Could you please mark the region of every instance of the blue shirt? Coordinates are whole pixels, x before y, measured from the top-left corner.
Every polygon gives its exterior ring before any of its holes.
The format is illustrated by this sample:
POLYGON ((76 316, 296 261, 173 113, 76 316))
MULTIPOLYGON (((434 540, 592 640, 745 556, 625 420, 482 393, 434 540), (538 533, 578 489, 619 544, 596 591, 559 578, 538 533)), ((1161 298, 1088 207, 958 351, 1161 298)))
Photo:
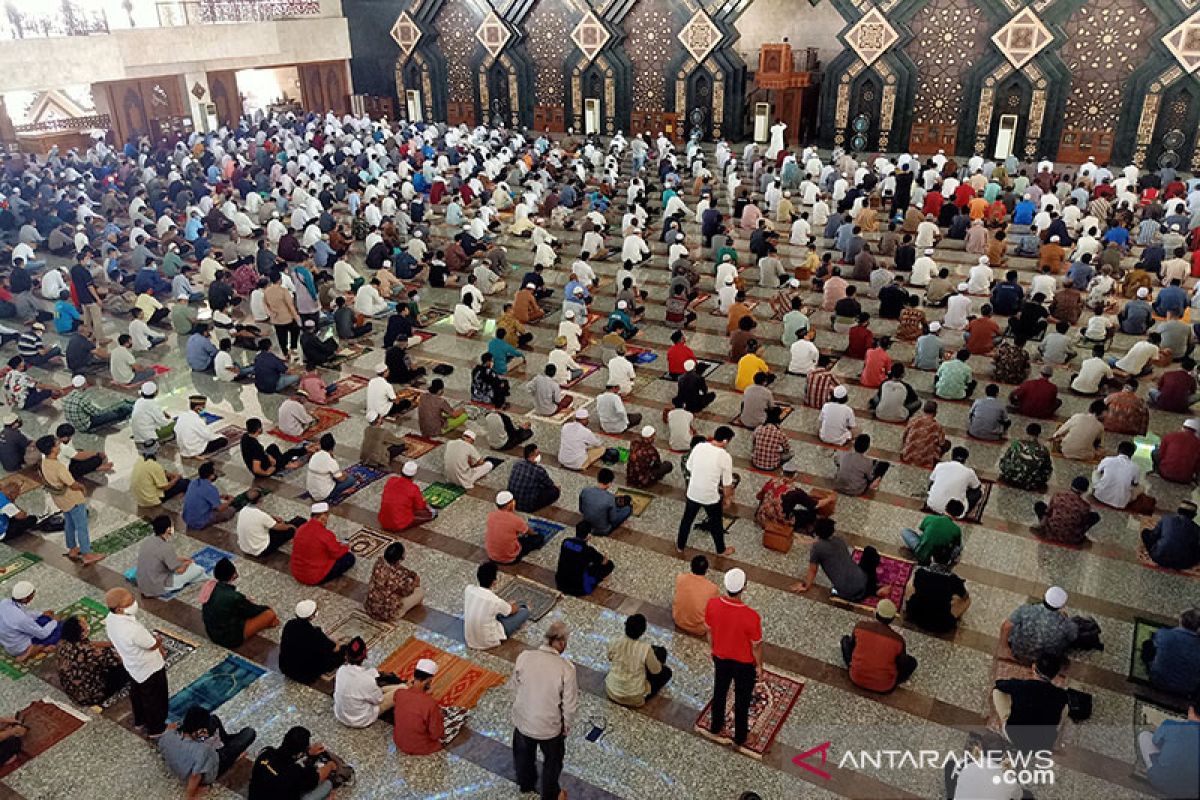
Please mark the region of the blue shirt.
POLYGON ((506 374, 508 361, 511 358, 521 357, 521 352, 517 349, 502 339, 494 338, 489 342, 487 350, 493 357, 493 368, 496 373, 502 375, 506 374))
POLYGON ((287 364, 273 353, 267 351, 258 353, 254 361, 254 375, 256 388, 261 392, 268 393, 276 393, 280 377, 286 373, 288 368, 287 364))
POLYGON ((1022 200, 1015 205, 1012 220, 1014 225, 1028 225, 1032 223, 1035 214, 1036 208, 1035 204, 1030 200, 1022 200))
POLYGON ((204 335, 194 332, 188 339, 186 345, 186 361, 192 370, 204 372, 212 368, 214 358, 219 351, 217 347, 204 335))
POLYGON ((221 505, 221 497, 215 485, 210 481, 196 477, 189 484, 185 493, 181 515, 189 529, 202 529, 208 526, 211 521, 214 510, 221 505))
POLYGON ((1152 764, 1148 770, 1147 777, 1156 789, 1165 796, 1182 798, 1200 796, 1200 722, 1168 720, 1162 723, 1154 733, 1153 742, 1160 749, 1152 758, 1152 764))
POLYGON ((942 363, 943 344, 937 335, 930 333, 920 336, 916 343, 916 350, 914 364, 916 368, 924 370, 935 370, 942 363))
POLYGON ((74 305, 68 300, 60 300, 56 303, 55 328, 56 332, 60 334, 66 334, 74 331, 82 319, 81 315, 74 305))
POLYGON ((579 494, 579 511, 582 518, 592 524, 594 535, 606 535, 619 525, 630 513, 621 514, 622 509, 616 507, 616 498, 612 493, 599 487, 585 487, 579 494))
POLYGON ((1073 287, 1079 290, 1085 290, 1095 273, 1094 269, 1090 264, 1079 261, 1072 264, 1067 273, 1067 277, 1071 280, 1073 287))
POLYGON ((1150 665, 1149 673, 1152 685, 1161 690, 1189 698, 1200 685, 1200 634, 1181 627, 1161 628, 1152 635, 1156 654, 1150 665))
POLYGON ((39 624, 35 615, 27 610, 25 605, 10 598, 0 602, 0 646, 11 656, 17 656, 25 652, 31 645, 34 639, 42 639, 53 633, 58 624, 54 619, 44 624, 39 624))
POLYGON ((1123 247, 1128 245, 1130 235, 1128 230, 1119 226, 1114 226, 1107 231, 1102 239, 1106 242, 1114 242, 1123 247))
POLYGON ((1153 306, 1154 310, 1161 316, 1167 316, 1168 312, 1173 311, 1178 312, 1181 316, 1188 305, 1187 293, 1179 286, 1168 286, 1161 289, 1153 306))

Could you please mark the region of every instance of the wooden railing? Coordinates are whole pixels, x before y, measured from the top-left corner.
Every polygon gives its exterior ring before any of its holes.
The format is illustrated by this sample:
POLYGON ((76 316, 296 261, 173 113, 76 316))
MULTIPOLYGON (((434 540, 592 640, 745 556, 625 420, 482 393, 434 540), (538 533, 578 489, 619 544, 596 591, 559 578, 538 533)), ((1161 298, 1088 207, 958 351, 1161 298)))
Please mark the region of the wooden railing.
POLYGON ((111 120, 108 114, 97 114, 88 116, 47 120, 35 123, 16 125, 14 129, 16 133, 42 133, 81 130, 101 129, 107 131, 111 126, 111 120))
POLYGON ((157 4, 160 25, 167 27, 186 25, 257 22, 294 18, 319 17, 321 13, 320 0, 167 0, 157 4))
POLYGON ((85 9, 69 0, 47 0, 45 9, 31 10, 26 6, 20 9, 12 3, 3 3, 3 13, 0 17, 0 38, 13 40, 19 39, 84 36, 109 32, 109 25, 103 11, 85 9))

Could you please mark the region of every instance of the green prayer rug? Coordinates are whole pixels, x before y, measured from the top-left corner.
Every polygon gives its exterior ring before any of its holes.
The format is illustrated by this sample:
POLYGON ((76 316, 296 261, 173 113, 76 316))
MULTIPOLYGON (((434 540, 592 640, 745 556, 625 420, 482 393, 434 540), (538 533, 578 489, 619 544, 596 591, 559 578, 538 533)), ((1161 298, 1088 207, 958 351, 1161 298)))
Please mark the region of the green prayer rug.
POLYGON ((93 551, 103 555, 112 555, 124 549, 128 546, 137 543, 151 535, 153 531, 152 525, 144 520, 136 520, 101 537, 93 542, 93 551))
MULTIPOLYGON (((59 612, 59 620, 74 616, 83 616, 92 630, 102 627, 104 618, 109 614, 108 608, 98 601, 85 597, 67 606, 59 612)), ((5 653, 0 652, 0 673, 14 680, 22 678, 54 654, 44 651, 38 655, 19 662, 5 653)))
POLYGON ((443 509, 468 491, 459 485, 438 482, 430 485, 423 490, 423 496, 430 506, 437 509, 443 509))
POLYGON ((20 553, 0 566, 0 583, 32 566, 42 561, 42 558, 34 554, 20 553))

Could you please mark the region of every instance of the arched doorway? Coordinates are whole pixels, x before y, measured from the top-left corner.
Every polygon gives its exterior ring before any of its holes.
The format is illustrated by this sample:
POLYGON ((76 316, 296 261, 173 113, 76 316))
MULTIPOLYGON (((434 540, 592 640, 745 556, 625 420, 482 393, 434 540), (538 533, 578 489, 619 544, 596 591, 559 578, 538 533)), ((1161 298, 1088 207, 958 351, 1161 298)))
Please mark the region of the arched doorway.
POLYGON ((873 73, 868 73, 857 84, 852 100, 848 124, 845 136, 848 150, 852 152, 866 152, 878 149, 880 130, 880 117, 882 97, 882 84, 873 73))
POLYGON ((989 158, 1005 158, 1011 153, 1021 160, 1026 156, 1026 141, 1032 93, 1032 88, 1026 80, 1019 75, 1015 74, 1005 80, 997 89, 994 96, 993 108, 985 153, 989 158))
POLYGON ((1200 105, 1197 101, 1197 93, 1194 80, 1184 79, 1164 92, 1157 121, 1148 152, 1147 168, 1153 170, 1164 167, 1185 168, 1196 144, 1196 133, 1200 120, 1200 105))
POLYGON ((702 140, 709 138, 708 133, 712 128, 713 100, 713 78, 704 68, 697 68, 688 79, 686 96, 687 100, 686 116, 683 121, 685 134, 689 138, 696 136, 702 140))
POLYGON ((508 71, 497 59, 492 64, 488 70, 487 75, 489 102, 488 108, 484 110, 484 116, 488 124, 494 126, 508 125, 512 109, 510 101, 509 84, 510 77, 508 71))

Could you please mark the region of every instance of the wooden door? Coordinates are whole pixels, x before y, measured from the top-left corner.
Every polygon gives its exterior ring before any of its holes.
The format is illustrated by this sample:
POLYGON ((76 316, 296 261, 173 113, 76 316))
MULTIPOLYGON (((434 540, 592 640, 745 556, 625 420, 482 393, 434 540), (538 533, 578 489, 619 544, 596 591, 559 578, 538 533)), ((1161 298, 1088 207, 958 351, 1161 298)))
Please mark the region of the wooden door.
POLYGON ((242 116, 242 102, 238 88, 235 70, 208 71, 207 76, 211 102, 215 107, 219 125, 235 127, 242 116))

